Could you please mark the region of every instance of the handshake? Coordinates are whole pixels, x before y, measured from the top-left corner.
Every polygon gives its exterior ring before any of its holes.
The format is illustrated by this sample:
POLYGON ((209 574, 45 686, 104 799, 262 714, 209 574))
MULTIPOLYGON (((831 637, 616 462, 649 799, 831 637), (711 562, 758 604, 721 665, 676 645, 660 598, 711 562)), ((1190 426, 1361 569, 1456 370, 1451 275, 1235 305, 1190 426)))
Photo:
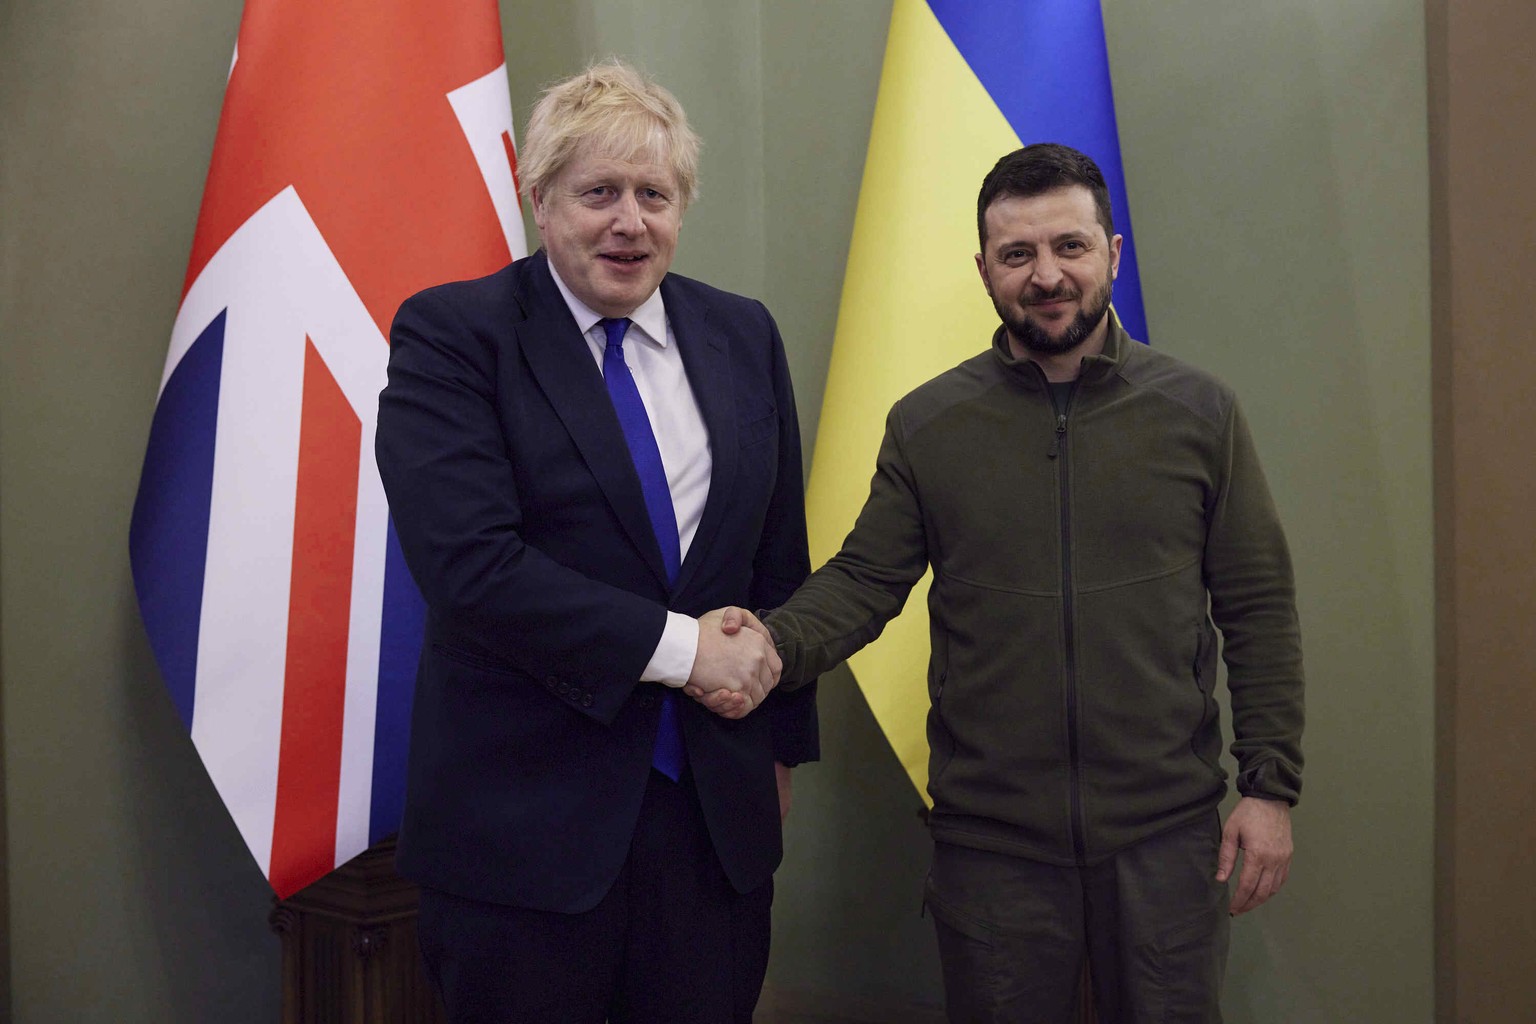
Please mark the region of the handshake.
POLYGON ((699 643, 693 667, 683 691, 713 712, 729 719, 741 719, 761 704, 779 681, 782 663, 767 627, 752 612, 736 607, 725 607, 707 613, 699 618, 699 643))

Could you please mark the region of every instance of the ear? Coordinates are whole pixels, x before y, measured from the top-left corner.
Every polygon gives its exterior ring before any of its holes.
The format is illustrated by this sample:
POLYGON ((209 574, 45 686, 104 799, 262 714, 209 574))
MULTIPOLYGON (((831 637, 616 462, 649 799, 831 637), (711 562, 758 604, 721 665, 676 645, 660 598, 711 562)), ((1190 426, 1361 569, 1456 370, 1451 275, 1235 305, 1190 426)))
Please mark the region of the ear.
POLYGON ((1111 280, 1117 280, 1124 238, 1121 234, 1117 234, 1110 240, 1110 270, 1111 280))
POLYGON ((977 269, 989 298, 992 296, 992 290, 986 268, 985 258, 982 253, 976 253, 974 257, 977 269))
POLYGON ((529 196, 533 211, 534 219, 541 232, 545 226, 545 213, 542 195, 539 188, 536 186, 530 189, 529 196))

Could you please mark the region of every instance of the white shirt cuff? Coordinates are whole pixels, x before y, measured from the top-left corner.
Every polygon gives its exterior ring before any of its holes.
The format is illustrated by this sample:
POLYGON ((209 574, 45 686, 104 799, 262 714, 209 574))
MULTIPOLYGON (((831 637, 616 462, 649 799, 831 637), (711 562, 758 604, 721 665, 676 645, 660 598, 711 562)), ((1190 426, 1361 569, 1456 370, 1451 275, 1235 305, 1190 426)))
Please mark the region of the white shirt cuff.
POLYGON ((690 676, 697 653, 699 624, 695 618, 668 610, 666 624, 656 649, 641 676, 641 682, 658 682, 670 687, 681 688, 690 676))

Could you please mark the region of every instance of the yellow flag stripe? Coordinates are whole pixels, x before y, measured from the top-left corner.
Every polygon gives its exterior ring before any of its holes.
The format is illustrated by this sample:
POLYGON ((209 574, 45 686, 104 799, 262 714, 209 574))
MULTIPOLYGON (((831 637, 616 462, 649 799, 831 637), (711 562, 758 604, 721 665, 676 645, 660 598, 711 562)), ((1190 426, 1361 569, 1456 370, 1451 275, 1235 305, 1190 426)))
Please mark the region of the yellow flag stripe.
MULTIPOLYGON (((976 271, 975 198, 983 177, 1000 156, 1020 146, 1019 140, 923 0, 896 0, 868 149, 812 467, 807 503, 813 565, 834 555, 864 502, 890 405, 913 388, 986 347, 998 321, 976 271)), ((880 639, 849 662, 880 727, 920 793, 927 799, 926 681, 929 648, 926 577, 880 639)))

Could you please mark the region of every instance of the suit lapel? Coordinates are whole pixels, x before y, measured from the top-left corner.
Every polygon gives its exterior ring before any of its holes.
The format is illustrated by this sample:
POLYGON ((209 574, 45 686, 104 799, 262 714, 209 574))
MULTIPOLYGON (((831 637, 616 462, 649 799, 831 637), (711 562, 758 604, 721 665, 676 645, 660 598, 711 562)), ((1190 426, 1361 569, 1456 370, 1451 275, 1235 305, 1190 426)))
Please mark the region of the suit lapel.
POLYGON ((666 572, 644 502, 643 492, 620 425, 600 372, 547 268, 543 251, 533 255, 518 287, 517 299, 528 319, 512 325, 518 347, 540 387, 555 410, 634 546, 640 551, 658 580, 666 585, 666 572))
POLYGON ((661 289, 673 334, 679 349, 694 397, 698 404, 710 438, 712 467, 709 491, 701 519, 680 570, 674 592, 682 592, 697 570, 698 565, 709 557, 709 550, 721 526, 737 467, 738 445, 734 383, 729 352, 719 326, 711 323, 711 313, 703 306, 693 302, 665 278, 661 289))

